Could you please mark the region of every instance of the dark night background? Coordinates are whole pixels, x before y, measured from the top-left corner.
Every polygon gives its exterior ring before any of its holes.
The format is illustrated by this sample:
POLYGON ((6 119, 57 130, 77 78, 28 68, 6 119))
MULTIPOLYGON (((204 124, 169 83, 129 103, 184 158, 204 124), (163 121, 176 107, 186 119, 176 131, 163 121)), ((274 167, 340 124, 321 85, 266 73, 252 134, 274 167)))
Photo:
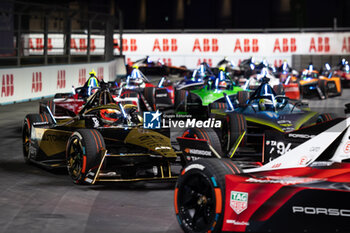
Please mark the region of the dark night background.
MULTIPOLYGON (((119 8, 123 13, 124 25, 124 29, 244 29, 279 28, 310 28, 329 27, 333 28, 336 23, 337 28, 346 27, 350 27, 350 0, 126 0, 78 0, 74 1, 62 0, 53 0, 49 1, 43 0, 31 0, 30 2, 14 1, 8 1, 2 0, 6 2, 14 2, 14 12, 21 12, 27 14, 27 24, 22 25, 23 29, 30 29, 34 27, 30 22, 32 18, 40 18, 42 14, 46 14, 56 6, 58 11, 65 8, 78 10, 79 13, 73 16, 85 21, 90 17, 87 13, 113 14, 117 17, 119 8)), ((81 23, 79 27, 84 28, 84 23, 81 23)), ((96 24, 95 28, 100 27, 96 24)))

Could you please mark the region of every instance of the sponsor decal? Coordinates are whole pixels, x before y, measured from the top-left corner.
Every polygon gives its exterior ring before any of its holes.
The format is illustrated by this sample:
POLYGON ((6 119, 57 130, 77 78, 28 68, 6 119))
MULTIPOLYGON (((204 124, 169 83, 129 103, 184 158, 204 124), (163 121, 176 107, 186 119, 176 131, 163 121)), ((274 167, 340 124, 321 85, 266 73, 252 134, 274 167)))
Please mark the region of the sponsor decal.
POLYGON ((303 183, 319 182, 319 181, 323 179, 308 178, 292 177, 286 177, 272 176, 268 176, 260 179, 258 178, 249 178, 245 180, 245 182, 252 183, 271 184, 291 185, 293 185, 303 183))
POLYGON ((298 134, 290 133, 289 132, 288 137, 295 138, 310 139, 316 136, 314 135, 302 134, 298 134))
POLYGON ((246 208, 247 210, 248 202, 248 193, 245 192, 231 191, 230 198, 230 206, 234 211, 237 215, 238 215, 244 211, 246 208))
POLYGON ((349 153, 350 151, 350 141, 349 141, 345 144, 344 149, 344 153, 349 153))
POLYGON ((322 37, 314 38, 316 37, 311 37, 309 49, 309 52, 324 52, 326 53, 330 51, 329 37, 322 37))
POLYGON ((161 127, 161 114, 163 114, 159 112, 159 110, 155 111, 157 112, 144 112, 143 116, 144 120, 144 125, 143 123, 144 128, 149 129, 160 129, 161 127))
POLYGON ((185 173, 190 170, 192 169, 196 169, 203 170, 206 168, 202 165, 200 164, 193 164, 189 165, 189 166, 185 168, 185 173))
POLYGON ((83 69, 79 69, 79 77, 78 84, 79 86, 83 86, 85 84, 86 80, 86 70, 84 67, 83 69))
POLYGON ((308 161, 308 157, 306 156, 302 156, 299 162, 299 165, 306 165, 308 161))
POLYGON ((243 38, 245 39, 236 39, 234 47, 234 51, 233 52, 235 53, 239 51, 239 52, 244 53, 252 52, 255 53, 259 52, 259 50, 258 39, 256 38, 251 39, 247 38, 243 38))
POLYGON ((227 224, 242 225, 248 226, 249 224, 249 222, 242 221, 238 221, 231 219, 227 219, 226 222, 227 224))
POLYGON ((43 91, 42 90, 42 73, 40 72, 33 72, 32 75, 32 89, 31 91, 35 93, 43 91))
POLYGON ((13 74, 6 74, 2 75, 2 80, 1 93, 1 97, 6 97, 13 96, 14 92, 14 78, 13 74))
POLYGON ((299 92, 299 88, 297 87, 285 87, 285 92, 299 92))
POLYGON ((288 38, 281 38, 283 39, 276 38, 275 42, 274 43, 273 53, 278 52, 282 53, 286 53, 290 52, 292 53, 296 52, 297 47, 296 44, 296 38, 289 38, 289 41, 288 38))
POLYGON ((316 153, 322 148, 320 147, 312 147, 308 150, 311 152, 315 152, 316 153))
POLYGON ((159 94, 156 94, 156 97, 160 98, 163 97, 167 97, 168 96, 167 93, 163 93, 159 94))
POLYGON ((171 147, 165 146, 159 146, 154 149, 156 150, 171 150, 171 147))
POLYGON ((331 208, 313 207, 296 206, 292 206, 292 211, 294 214, 301 213, 309 215, 322 215, 333 216, 350 217, 350 209, 345 209, 331 208))
POLYGON ((65 70, 58 70, 57 77, 57 84, 56 88, 58 89, 62 89, 66 87, 66 74, 65 70))
POLYGON ((178 48, 177 43, 177 39, 173 38, 164 38, 161 40, 160 40, 156 38, 154 41, 152 52, 158 51, 159 52, 176 52, 178 48))
POLYGON ((194 42, 194 43, 193 47, 192 52, 218 52, 219 47, 218 44, 218 39, 216 38, 208 39, 210 38, 204 38, 201 40, 197 38, 196 38, 194 42))
POLYGON ((92 120, 94 124, 94 126, 92 127, 96 128, 100 126, 99 120, 95 117, 93 117, 92 120))
POLYGON ((189 154, 193 154, 207 156, 211 156, 211 151, 208 151, 196 149, 185 148, 185 150, 184 151, 189 154))
POLYGON ((97 77, 100 81, 104 79, 104 68, 102 67, 98 67, 97 72, 97 77))

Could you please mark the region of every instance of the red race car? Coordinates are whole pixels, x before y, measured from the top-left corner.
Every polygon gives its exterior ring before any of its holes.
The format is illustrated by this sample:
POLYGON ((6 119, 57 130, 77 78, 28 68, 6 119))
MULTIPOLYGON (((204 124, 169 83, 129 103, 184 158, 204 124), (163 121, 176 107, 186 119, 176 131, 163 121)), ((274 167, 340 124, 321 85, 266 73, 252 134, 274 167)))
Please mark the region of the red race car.
POLYGON ((136 98, 140 100, 140 106, 143 111, 152 111, 158 109, 172 108, 174 105, 174 87, 172 82, 164 77, 162 77, 158 83, 158 85, 154 85, 138 68, 134 68, 129 75, 118 84, 119 88, 123 88, 121 95, 122 98, 127 97, 131 97, 136 98))
POLYGON ((177 219, 184 232, 323 232, 350 232, 350 140, 350 117, 334 125, 325 131, 263 166, 242 162, 238 163, 228 159, 220 159, 214 158, 197 160, 190 163, 182 170, 176 185, 174 199, 175 210, 177 219))

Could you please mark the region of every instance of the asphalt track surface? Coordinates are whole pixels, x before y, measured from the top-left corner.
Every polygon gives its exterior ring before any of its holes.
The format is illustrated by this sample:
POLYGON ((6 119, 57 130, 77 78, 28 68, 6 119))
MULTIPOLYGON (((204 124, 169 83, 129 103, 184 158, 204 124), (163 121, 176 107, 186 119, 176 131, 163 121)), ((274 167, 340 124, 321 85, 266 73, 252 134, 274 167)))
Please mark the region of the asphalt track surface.
MULTIPOLYGON (((43 232, 47 233, 56 232, 92 233, 101 232, 105 233, 112 232, 140 233, 145 232, 154 232, 173 233, 182 232, 174 214, 173 199, 173 193, 174 183, 152 183, 142 182, 130 184, 106 184, 91 186, 81 186, 73 184, 70 178, 65 170, 55 171, 49 171, 33 165, 24 164, 22 150, 21 130, 23 118, 26 114, 38 112, 38 101, 0 106, 0 232, 10 233, 15 232, 38 233, 43 232)), ((345 89, 342 96, 321 100, 309 100, 311 109, 323 112, 333 112, 343 116, 344 103, 350 103, 350 89, 345 89)))

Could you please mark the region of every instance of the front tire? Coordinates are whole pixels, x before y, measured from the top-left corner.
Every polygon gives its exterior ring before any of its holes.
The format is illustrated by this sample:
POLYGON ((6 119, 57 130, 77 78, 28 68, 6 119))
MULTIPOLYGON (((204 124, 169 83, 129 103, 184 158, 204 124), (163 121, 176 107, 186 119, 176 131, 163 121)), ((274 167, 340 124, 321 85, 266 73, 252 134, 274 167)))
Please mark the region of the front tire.
POLYGON ((241 173, 241 169, 232 161, 227 159, 199 159, 187 165, 179 177, 176 184, 174 196, 174 201, 175 211, 180 225, 184 232, 198 233, 201 232, 221 232, 225 209, 225 176, 231 174, 237 174, 241 173))
POLYGON ((66 159, 68 172, 72 179, 74 183, 79 184, 83 184, 87 183, 85 179, 88 173, 92 170, 97 169, 101 161, 100 151, 105 147, 105 143, 103 138, 99 131, 92 129, 79 129, 71 135, 68 141, 66 151, 66 159))
POLYGON ((182 137, 189 138, 198 139, 202 139, 207 140, 209 145, 221 156, 223 156, 223 152, 221 147, 221 143, 217 134, 212 128, 191 128, 187 129, 183 132, 182 137))

